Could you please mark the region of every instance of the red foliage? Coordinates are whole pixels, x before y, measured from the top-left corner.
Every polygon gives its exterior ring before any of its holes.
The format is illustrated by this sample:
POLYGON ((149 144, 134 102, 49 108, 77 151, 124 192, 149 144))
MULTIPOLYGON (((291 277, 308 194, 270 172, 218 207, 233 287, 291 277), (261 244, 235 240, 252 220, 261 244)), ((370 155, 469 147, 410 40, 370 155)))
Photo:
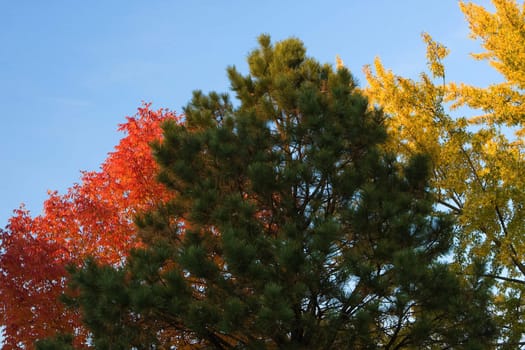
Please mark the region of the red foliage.
POLYGON ((148 103, 137 111, 136 117, 127 117, 127 122, 118 126, 126 135, 109 155, 98 172, 82 172, 81 183, 73 186, 63 195, 51 191, 44 205, 43 214, 32 218, 24 208, 15 211, 5 231, 0 230, 0 324, 5 326, 4 349, 34 348, 34 341, 62 332, 75 333, 80 347, 88 336, 80 323, 80 315, 64 307, 58 299, 65 289, 67 282, 66 264, 82 261, 86 256, 93 256, 103 262, 114 264, 121 263, 130 249, 139 244, 133 219, 137 212, 150 209, 169 198, 169 192, 156 181, 157 165, 153 158, 149 143, 162 137, 161 123, 167 119, 178 119, 176 115, 166 110, 152 111, 148 103))

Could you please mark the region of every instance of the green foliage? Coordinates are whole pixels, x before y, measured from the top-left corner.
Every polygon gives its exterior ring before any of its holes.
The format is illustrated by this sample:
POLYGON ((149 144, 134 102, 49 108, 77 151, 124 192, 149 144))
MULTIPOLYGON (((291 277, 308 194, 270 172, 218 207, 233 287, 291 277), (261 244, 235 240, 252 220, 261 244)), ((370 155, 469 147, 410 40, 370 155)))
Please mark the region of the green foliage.
POLYGON ((49 339, 41 340, 36 343, 36 350, 73 350, 74 348, 72 344, 73 342, 73 336, 69 334, 65 335, 61 334, 49 339))
POLYGON ((366 98, 359 93, 349 71, 321 64, 307 56, 303 43, 293 38, 272 45, 269 36, 260 36, 259 47, 248 56, 250 74, 244 76, 233 67, 228 68, 231 87, 239 103, 235 108, 226 95, 196 93, 185 109, 185 124, 167 122, 164 126, 164 141, 153 146, 161 170, 158 178, 174 192, 174 199, 156 213, 151 213, 138 220, 146 247, 132 252, 124 267, 117 269, 87 261, 82 268, 73 270, 73 289, 78 293, 72 300, 81 307, 98 349, 144 347, 154 344, 224 349, 429 348, 475 348, 490 342, 497 334, 488 314, 489 303, 486 296, 489 286, 474 276, 472 281, 462 280, 439 260, 449 252, 452 230, 450 217, 433 212, 434 199, 428 188, 429 159, 418 155, 403 165, 380 149, 386 138, 383 113, 369 108, 366 98))

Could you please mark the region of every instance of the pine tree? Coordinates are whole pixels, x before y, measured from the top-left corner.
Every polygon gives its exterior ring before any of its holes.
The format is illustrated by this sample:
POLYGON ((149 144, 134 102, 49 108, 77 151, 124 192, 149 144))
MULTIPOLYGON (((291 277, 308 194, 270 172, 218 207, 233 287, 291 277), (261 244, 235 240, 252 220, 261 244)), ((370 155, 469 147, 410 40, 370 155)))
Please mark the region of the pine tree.
POLYGON ((497 334, 488 313, 487 285, 474 275, 464 280, 452 272, 443 258, 449 251, 452 235, 452 220, 434 211, 434 199, 427 186, 428 158, 420 154, 401 164, 395 154, 385 154, 380 146, 386 140, 383 112, 370 108, 347 69, 322 65, 307 55, 303 44, 295 38, 272 44, 268 36, 262 35, 257 49, 248 56, 250 74, 242 75, 233 66, 227 70, 237 102, 233 104, 227 94, 195 92, 192 101, 186 106, 184 123, 165 122, 163 141, 153 146, 161 170, 158 179, 173 192, 173 200, 137 219, 144 247, 134 250, 124 266, 115 268, 89 260, 82 267, 72 268, 72 294, 69 303, 82 309, 86 326, 92 331, 94 345, 99 349, 160 348, 271 349, 356 349, 445 348, 486 349, 497 334))

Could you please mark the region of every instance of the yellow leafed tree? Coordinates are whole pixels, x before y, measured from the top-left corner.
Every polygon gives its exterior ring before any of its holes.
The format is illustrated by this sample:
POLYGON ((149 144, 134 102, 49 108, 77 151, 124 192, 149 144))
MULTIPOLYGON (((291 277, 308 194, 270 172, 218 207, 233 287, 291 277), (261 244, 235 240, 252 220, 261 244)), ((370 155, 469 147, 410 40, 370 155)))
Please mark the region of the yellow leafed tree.
POLYGON ((503 76, 504 80, 486 87, 478 87, 460 83, 446 83, 443 61, 448 53, 446 47, 436 42, 427 34, 422 35, 427 47, 428 73, 421 73, 417 80, 402 77, 385 68, 378 57, 372 66, 364 67, 368 85, 366 92, 372 102, 382 107, 388 116, 388 130, 392 137, 387 147, 407 157, 416 153, 426 153, 431 157, 433 166, 432 185, 441 206, 455 214, 458 219, 455 258, 461 270, 471 274, 485 264, 484 277, 492 279, 495 284, 494 302, 503 335, 501 339, 509 349, 525 345, 522 341, 525 334, 525 218, 523 206, 525 202, 525 139, 525 7, 512 0, 493 0, 494 13, 476 4, 459 2, 469 24, 472 38, 479 39, 485 52, 473 55, 473 59, 486 60, 503 76), (469 107, 476 117, 463 117, 451 116, 458 107, 469 107))
POLYGON ((450 92, 456 106, 461 105, 467 105, 473 108, 482 109, 485 113, 474 121, 479 123, 500 124, 518 128, 518 135, 523 136, 524 131, 525 99, 523 94, 525 86, 525 19, 524 4, 520 5, 514 0, 492 0, 496 13, 491 13, 481 6, 471 3, 460 3, 460 7, 468 20, 472 39, 479 39, 485 52, 471 55, 478 60, 486 60, 503 76, 504 81, 485 88, 476 87, 465 84, 450 84, 450 92))

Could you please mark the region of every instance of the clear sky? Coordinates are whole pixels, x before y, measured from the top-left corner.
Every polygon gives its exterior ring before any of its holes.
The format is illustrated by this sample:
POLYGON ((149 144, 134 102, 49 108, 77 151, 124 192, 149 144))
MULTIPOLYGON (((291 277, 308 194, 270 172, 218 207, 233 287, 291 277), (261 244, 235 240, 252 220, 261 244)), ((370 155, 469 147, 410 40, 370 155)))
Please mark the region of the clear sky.
MULTIPOLYGON (((399 74, 414 77, 425 68, 425 50, 419 35, 425 30, 453 50, 447 62, 448 79, 484 85, 497 77, 485 63, 475 63, 467 54, 479 50, 477 44, 468 38, 468 26, 455 0, 301 0, 274 0, 258 1, 236 0, 186 0, 158 1, 112 0, 108 1, 34 0, 17 1, 0 0, 0 165, 0 227, 4 227, 11 212, 23 202, 34 215, 40 213, 47 190, 64 191, 80 178, 80 170, 96 170, 121 137, 115 128, 141 105, 141 101, 152 102, 155 108, 165 107, 180 112, 194 89, 228 91, 225 67, 234 64, 246 73, 245 57, 255 46, 259 33, 269 33, 275 41, 294 35, 304 41, 309 53, 322 62, 335 63, 335 55, 339 54, 363 85, 362 66, 373 62, 375 56, 380 56, 385 64, 399 74)), ((489 5, 489 0, 474 0, 477 4, 489 5)))

